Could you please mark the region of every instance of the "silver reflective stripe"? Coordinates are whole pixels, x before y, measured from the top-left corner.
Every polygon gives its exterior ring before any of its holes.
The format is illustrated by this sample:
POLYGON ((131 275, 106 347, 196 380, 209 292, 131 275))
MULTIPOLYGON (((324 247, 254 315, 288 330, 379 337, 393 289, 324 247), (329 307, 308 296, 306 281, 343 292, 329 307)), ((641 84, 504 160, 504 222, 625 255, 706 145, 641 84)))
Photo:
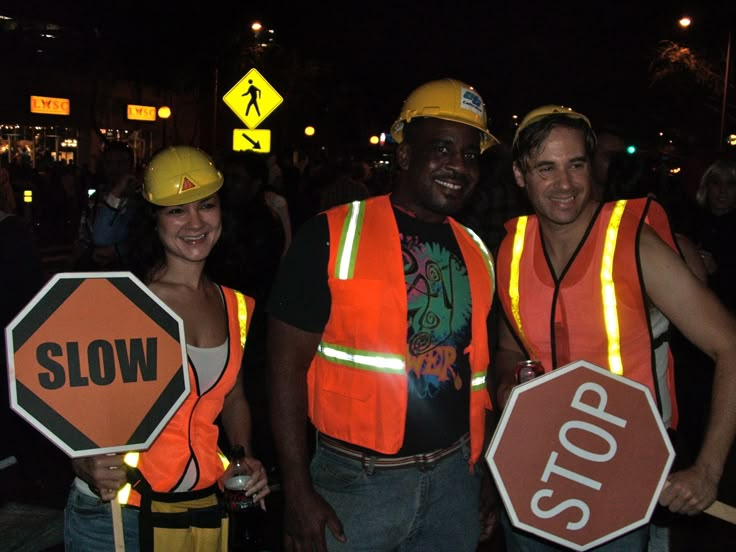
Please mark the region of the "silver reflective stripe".
POLYGON ((336 273, 335 278, 345 280, 353 277, 360 235, 360 228, 362 225, 363 217, 365 210, 365 203, 360 201, 354 201, 350 205, 347 217, 344 223, 341 235, 337 259, 336 273))
POLYGON ((358 350, 322 342, 318 347, 318 354, 333 362, 358 369, 368 370, 391 373, 403 373, 405 370, 405 359, 400 355, 394 355, 358 350))
POLYGON ((461 225, 463 229, 467 232, 479 248, 483 256, 491 279, 492 285, 496 284, 495 283, 495 271, 493 262, 491 254, 487 247, 481 238, 470 228, 466 226, 461 225))
POLYGON ((473 391, 484 388, 486 383, 486 378, 485 373, 481 375, 473 375, 471 382, 471 390, 473 391))

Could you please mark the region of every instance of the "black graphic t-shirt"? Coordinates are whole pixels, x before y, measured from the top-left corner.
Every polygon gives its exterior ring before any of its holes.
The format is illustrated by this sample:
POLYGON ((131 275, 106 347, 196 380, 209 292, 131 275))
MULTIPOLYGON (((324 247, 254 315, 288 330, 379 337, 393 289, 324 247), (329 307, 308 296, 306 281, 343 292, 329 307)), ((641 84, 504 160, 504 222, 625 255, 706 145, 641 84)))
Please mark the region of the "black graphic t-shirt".
MULTIPOLYGON (((470 369, 467 356, 464 352, 471 339, 471 302, 469 281, 465 264, 449 223, 426 223, 403 211, 394 208, 401 242, 408 303, 408 364, 408 403, 404 444, 397 455, 418 454, 445 447, 453 443, 469 429, 470 369)), ((273 288, 267 311, 276 318, 305 331, 321 333, 329 317, 331 300, 326 268, 329 257, 329 234, 326 216, 320 215, 303 224, 285 258, 273 288)))

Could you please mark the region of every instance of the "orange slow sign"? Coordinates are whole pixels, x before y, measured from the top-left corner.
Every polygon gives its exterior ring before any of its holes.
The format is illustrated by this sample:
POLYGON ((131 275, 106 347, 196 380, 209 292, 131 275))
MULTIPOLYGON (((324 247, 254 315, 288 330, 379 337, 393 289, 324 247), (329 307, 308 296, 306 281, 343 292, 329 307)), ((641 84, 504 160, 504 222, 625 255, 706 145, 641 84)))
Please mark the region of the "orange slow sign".
POLYGON ((153 106, 136 105, 132 104, 127 104, 127 118, 131 120, 156 121, 156 108, 153 106))
POLYGON ((70 456, 75 457, 95 453, 147 449, 190 391, 182 320, 128 272, 92 273, 62 273, 55 276, 6 329, 10 377, 11 407, 70 456))
POLYGON ((70 100, 67 98, 62 98, 39 96, 32 96, 30 98, 30 109, 32 113, 42 114, 65 115, 70 115, 70 100))

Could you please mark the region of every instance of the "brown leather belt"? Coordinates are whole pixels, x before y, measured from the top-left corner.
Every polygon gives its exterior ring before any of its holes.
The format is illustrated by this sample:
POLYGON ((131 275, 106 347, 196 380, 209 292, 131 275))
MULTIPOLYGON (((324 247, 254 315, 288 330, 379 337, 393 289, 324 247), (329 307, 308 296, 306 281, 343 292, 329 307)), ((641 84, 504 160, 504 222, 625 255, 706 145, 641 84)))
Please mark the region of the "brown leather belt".
POLYGON ((375 469, 393 469, 411 467, 415 467, 421 471, 433 469, 436 463, 462 449, 469 441, 469 434, 465 435, 448 447, 423 454, 395 457, 380 456, 356 449, 343 442, 320 433, 318 439, 321 446, 341 456, 360 461, 365 469, 370 473, 375 469))

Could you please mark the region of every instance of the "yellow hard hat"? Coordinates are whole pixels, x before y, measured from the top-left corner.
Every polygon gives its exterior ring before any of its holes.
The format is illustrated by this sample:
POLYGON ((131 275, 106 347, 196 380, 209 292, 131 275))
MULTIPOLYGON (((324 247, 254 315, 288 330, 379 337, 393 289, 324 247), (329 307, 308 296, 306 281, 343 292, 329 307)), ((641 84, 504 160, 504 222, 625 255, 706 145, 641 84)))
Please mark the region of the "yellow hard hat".
POLYGON ((398 119, 393 124, 391 128, 391 134, 396 142, 402 143, 404 125, 415 118, 428 117, 452 121, 468 125, 481 131, 481 153, 499 141, 488 131, 486 108, 483 100, 473 87, 463 82, 453 79, 447 78, 426 83, 418 87, 408 96, 403 105, 398 119))
POLYGON ((171 206, 189 203, 200 200, 213 194, 221 188, 224 179, 222 174, 215 166, 211 158, 200 149, 188 146, 172 146, 161 151, 152 158, 145 170, 143 192, 144 198, 151 203, 162 206, 171 206))
POLYGON ((522 131, 529 126, 538 121, 552 115, 563 115, 575 119, 582 119, 590 127, 591 125, 589 119, 584 115, 575 111, 569 107, 553 104, 536 107, 525 115, 516 131, 513 142, 515 144, 522 131))

